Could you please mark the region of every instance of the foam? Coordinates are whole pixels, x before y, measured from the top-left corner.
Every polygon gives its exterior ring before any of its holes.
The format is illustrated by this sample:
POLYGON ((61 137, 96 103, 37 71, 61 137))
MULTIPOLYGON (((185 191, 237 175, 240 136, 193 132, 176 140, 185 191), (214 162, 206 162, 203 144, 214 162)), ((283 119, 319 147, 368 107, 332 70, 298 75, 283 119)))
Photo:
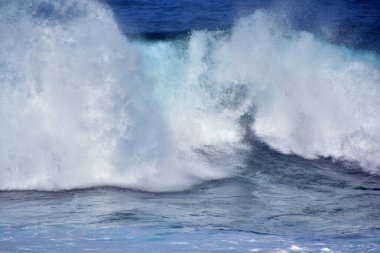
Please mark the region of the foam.
POLYGON ((0 189, 25 189, 56 190, 108 185, 155 191, 172 191, 185 189, 206 180, 230 177, 243 162, 240 150, 248 148, 242 142, 244 130, 240 124, 242 115, 255 114, 250 127, 257 137, 279 152, 296 154, 312 159, 325 156, 357 163, 370 173, 379 173, 380 129, 380 92, 379 88, 380 72, 376 55, 354 51, 318 40, 310 33, 294 31, 279 24, 272 16, 260 11, 239 21, 230 33, 199 31, 193 32, 189 40, 159 42, 129 41, 120 31, 109 8, 94 1, 58 1, 36 0, 27 4, 17 1, 2 4, 0 14, 0 48, 0 81, 2 89, 0 96, 0 189))
POLYGON ((378 155, 380 151, 380 95, 380 74, 377 56, 368 52, 359 52, 336 46, 319 40, 309 33, 292 31, 279 25, 271 16, 260 12, 239 22, 228 42, 223 45, 216 54, 227 63, 220 71, 230 78, 242 80, 251 87, 251 97, 256 107, 255 123, 251 126, 257 136, 276 150, 288 154, 293 153, 312 159, 322 156, 357 163, 367 171, 373 173, 379 173, 380 160, 378 155))
MULTIPOLYGON (((55 190, 107 185, 127 187, 155 191, 181 190, 204 180, 226 177, 232 173, 232 168, 226 169, 210 166, 210 161, 196 151, 206 144, 211 147, 225 142, 230 146, 237 141, 237 134, 223 128, 222 133, 214 132, 209 121, 196 123, 202 131, 194 133, 195 128, 192 122, 195 112, 181 112, 182 108, 177 107, 171 112, 164 112, 160 101, 165 99, 155 97, 155 81, 152 73, 160 69, 160 63, 152 64, 119 30, 110 10, 105 6, 93 1, 47 1, 39 0, 24 6, 21 1, 4 4, 1 13, 1 48, 0 61, 3 66, 0 77, 3 92, 0 96, 1 135, 0 140, 0 189, 30 189, 55 190), (220 136, 228 131, 229 137, 219 140, 220 136), (211 138, 208 132, 214 133, 211 138), (19 19, 12 18, 19 15, 19 19)), ((163 52, 160 57, 160 61, 170 53, 169 48, 167 53, 163 52)), ((230 148, 215 148, 223 149, 228 153, 230 148)))

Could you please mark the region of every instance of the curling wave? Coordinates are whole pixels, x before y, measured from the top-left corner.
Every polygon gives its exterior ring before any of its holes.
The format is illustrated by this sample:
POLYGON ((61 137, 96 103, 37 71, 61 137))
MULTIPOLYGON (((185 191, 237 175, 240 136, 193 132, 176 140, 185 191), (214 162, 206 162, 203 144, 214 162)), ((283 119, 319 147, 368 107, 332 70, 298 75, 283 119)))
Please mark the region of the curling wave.
POLYGON ((273 16, 259 11, 253 15, 242 19, 229 31, 196 31, 184 40, 158 41, 129 40, 120 31, 109 7, 94 1, 59 1, 35 0, 26 4, 22 1, 1 4, 0 17, 0 83, 2 91, 0 95, 0 189, 32 189, 55 190, 106 185, 128 187, 152 191, 180 190, 202 181, 232 176, 243 162, 242 154, 247 145, 242 141, 247 130, 241 123, 244 115, 254 115, 254 120, 248 123, 248 129, 269 146, 281 152, 298 154, 307 158, 330 157, 359 164, 365 171, 379 173, 380 131, 380 76, 379 61, 376 55, 351 50, 321 41, 309 33, 295 31, 278 23, 273 16))

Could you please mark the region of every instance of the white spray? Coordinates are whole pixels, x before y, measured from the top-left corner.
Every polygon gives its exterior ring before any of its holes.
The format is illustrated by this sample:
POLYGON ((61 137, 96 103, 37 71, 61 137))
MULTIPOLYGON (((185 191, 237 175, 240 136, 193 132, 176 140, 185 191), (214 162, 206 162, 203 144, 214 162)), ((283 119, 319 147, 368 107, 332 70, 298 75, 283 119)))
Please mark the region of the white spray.
POLYGON ((129 42, 119 29, 109 9, 95 1, 58 1, 36 0, 22 6, 21 0, 3 4, 0 13, 0 119, 0 189, 33 189, 54 190, 103 185, 121 186, 153 191, 181 190, 199 182, 231 176, 242 159, 238 155, 243 134, 239 121, 242 115, 255 107, 255 119, 251 126, 255 134, 274 149, 284 153, 293 153, 309 158, 327 156, 359 163, 365 170, 375 173, 379 172, 380 130, 380 92, 379 88, 380 72, 375 63, 377 57, 370 54, 361 54, 317 40, 309 33, 293 32, 280 26, 267 14, 260 12, 239 21, 228 36, 215 32, 194 32, 189 39, 178 42, 129 42), (42 16, 49 9, 51 16, 42 16))

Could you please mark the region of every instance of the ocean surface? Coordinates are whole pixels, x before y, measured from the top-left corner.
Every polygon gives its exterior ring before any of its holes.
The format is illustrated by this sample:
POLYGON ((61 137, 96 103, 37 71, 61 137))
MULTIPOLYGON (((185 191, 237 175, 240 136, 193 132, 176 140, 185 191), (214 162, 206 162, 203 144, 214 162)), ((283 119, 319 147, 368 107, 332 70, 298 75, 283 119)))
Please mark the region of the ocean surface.
POLYGON ((128 0, 0 0, 0 253, 25 252, 255 252, 380 252, 380 2, 373 0, 276 0, 180 0, 176 1, 128 0))

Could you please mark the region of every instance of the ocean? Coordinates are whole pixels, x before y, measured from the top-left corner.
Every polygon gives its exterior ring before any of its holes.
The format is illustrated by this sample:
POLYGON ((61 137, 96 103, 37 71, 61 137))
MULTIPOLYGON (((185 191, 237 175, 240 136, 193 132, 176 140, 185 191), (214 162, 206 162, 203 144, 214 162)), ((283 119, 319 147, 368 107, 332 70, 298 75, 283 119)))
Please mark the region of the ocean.
POLYGON ((373 0, 234 0, 177 0, 5 0, 0 2, 0 253, 25 252, 234 252, 380 252, 380 2, 373 0))

